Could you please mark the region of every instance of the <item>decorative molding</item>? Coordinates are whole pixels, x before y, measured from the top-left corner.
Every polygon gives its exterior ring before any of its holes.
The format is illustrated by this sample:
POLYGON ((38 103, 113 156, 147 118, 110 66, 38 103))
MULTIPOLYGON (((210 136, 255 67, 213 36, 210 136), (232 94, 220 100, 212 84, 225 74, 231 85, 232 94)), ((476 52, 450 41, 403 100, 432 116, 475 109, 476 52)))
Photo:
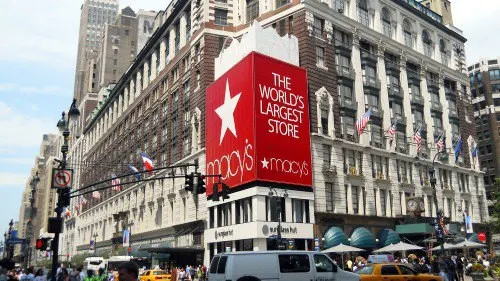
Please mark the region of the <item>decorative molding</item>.
POLYGON ((274 28, 263 28, 258 21, 254 20, 247 33, 242 36, 240 41, 236 40, 233 40, 228 48, 222 50, 219 56, 215 59, 214 70, 214 78, 215 80, 240 61, 250 53, 254 51, 271 57, 294 65, 299 66, 299 54, 298 39, 293 35, 285 36, 281 37, 274 28))

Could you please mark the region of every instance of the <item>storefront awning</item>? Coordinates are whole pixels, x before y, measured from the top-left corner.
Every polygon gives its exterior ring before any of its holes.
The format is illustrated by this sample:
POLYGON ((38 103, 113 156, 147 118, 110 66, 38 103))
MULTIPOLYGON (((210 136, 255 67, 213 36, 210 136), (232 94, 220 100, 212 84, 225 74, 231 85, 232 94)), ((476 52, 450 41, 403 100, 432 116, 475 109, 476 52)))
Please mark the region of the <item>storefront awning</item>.
POLYGON ((433 227, 430 224, 426 223, 418 223, 416 224, 407 224, 397 225, 396 228, 396 232, 399 234, 410 235, 414 235, 431 234, 435 231, 433 227))
POLYGON ((378 235, 379 242, 379 246, 381 247, 385 247, 391 244, 396 244, 400 242, 401 242, 401 240, 398 233, 391 229, 386 228, 386 229, 381 230, 378 235))
POLYGON ((470 233, 472 234, 468 234, 467 241, 479 243, 483 243, 479 240, 477 233, 470 233))
POLYGON ((376 248, 376 241, 373 235, 367 228, 363 227, 357 227, 353 232, 350 238, 350 244, 351 246, 365 249, 372 249, 376 248))
POLYGON ((145 248, 141 248, 140 251, 142 251, 150 253, 157 253, 155 254, 162 253, 166 253, 170 254, 174 253, 178 253, 199 252, 203 252, 205 248, 193 246, 191 247, 157 247, 145 248))
POLYGON ((333 226, 328 229, 325 233, 323 237, 324 237, 324 248, 326 249, 342 244, 347 245, 350 243, 349 242, 346 235, 344 234, 343 230, 338 227, 333 226))

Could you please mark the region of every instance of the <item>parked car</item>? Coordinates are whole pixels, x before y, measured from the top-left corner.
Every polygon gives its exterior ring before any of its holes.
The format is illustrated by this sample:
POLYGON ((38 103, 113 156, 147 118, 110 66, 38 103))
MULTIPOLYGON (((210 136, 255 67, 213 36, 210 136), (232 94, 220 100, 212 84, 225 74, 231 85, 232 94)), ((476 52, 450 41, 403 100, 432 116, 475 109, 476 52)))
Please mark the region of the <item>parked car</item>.
POLYGON ((380 280, 389 281, 442 281, 442 277, 429 274, 421 274, 417 272, 409 267, 403 264, 393 263, 384 263, 380 264, 369 264, 358 270, 355 273, 360 275, 360 281, 376 281, 380 280))
POLYGON ((261 280, 272 281, 301 281, 308 280, 351 281, 360 280, 358 275, 354 273, 344 271, 337 266, 327 255, 317 252, 299 251, 264 251, 260 252, 244 252, 222 253, 213 257, 209 270, 208 277, 208 281, 224 281, 228 280, 239 281, 257 281, 261 280))

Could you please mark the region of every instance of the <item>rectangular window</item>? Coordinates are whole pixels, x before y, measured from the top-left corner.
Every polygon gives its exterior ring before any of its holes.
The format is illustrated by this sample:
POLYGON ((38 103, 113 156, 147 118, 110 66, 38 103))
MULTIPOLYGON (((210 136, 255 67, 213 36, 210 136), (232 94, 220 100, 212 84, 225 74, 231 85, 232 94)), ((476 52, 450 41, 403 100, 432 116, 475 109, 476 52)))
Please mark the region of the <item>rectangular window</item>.
POLYGON ((280 254, 279 256, 279 260, 280 272, 283 273, 291 273, 306 272, 310 272, 310 265, 309 256, 306 254, 280 254))
POLYGON ((334 187, 332 182, 325 182, 326 201, 326 208, 328 212, 333 212, 334 208, 335 201, 334 200, 334 187))
POLYGON ((323 34, 324 24, 324 20, 316 17, 314 17, 313 27, 313 31, 316 36, 322 36, 323 34))
POLYGON ((358 188, 357 186, 351 186, 352 200, 353 213, 356 214, 360 213, 359 212, 359 208, 358 203, 359 203, 358 188))
POLYGON ((323 167, 330 168, 331 164, 331 157, 332 149, 331 145, 322 144, 323 150, 323 167))
POLYGON ((292 199, 292 204, 294 216, 294 222, 297 223, 303 223, 304 221, 304 200, 296 199, 292 199))
POLYGON ((291 2, 289 1, 291 0, 276 0, 276 8, 279 8, 291 2))
POLYGON ((328 129, 328 114, 329 112, 327 108, 321 108, 321 118, 322 132, 324 135, 328 135, 329 134, 328 129))
POLYGON ((219 9, 215 9, 214 13, 215 15, 215 24, 218 25, 226 26, 227 24, 227 16, 228 12, 227 10, 219 9))
POLYGON ((386 190, 382 190, 381 188, 380 193, 380 204, 381 212, 382 216, 386 216, 387 215, 386 208, 386 190))
POLYGON ((325 65, 324 60, 324 48, 319 46, 316 46, 316 65, 322 67, 326 66, 325 65))
POLYGON ((250 22, 259 17, 259 1, 257 0, 247 0, 246 5, 246 17, 247 23, 250 22))

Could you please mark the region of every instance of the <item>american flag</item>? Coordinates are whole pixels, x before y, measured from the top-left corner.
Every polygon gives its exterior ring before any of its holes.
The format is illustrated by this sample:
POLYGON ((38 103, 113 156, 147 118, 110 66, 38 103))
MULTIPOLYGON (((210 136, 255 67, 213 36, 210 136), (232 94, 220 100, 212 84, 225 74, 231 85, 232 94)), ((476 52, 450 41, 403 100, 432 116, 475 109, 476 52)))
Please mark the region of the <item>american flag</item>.
POLYGON ((442 132, 440 136, 439 136, 437 141, 436 144, 438 148, 438 152, 441 152, 443 150, 444 146, 443 136, 444 132, 442 132))
POLYGON ((370 107, 356 122, 355 126, 359 136, 361 136, 361 135, 366 127, 370 119, 370 118, 372 111, 370 107))
POLYGON ((121 191, 122 190, 121 181, 114 173, 110 175, 112 176, 112 178, 111 182, 112 188, 112 190, 119 191, 121 191))
POLYGON ((391 126, 387 131, 387 133, 390 138, 389 142, 391 146, 397 131, 397 122, 398 116, 395 116, 393 122, 391 126))
POLYGON ((413 136, 413 140, 417 143, 417 152, 420 152, 422 144, 422 134, 421 136, 422 127, 420 126, 415 132, 413 136))
POLYGON ((75 201, 75 205, 74 206, 75 210, 79 211, 81 203, 81 196, 78 196, 75 201))
POLYGON ((87 200, 84 196, 82 196, 80 201, 83 206, 87 205, 88 201, 87 200))
POLYGON ((100 192, 98 191, 93 191, 92 194, 92 198, 96 199, 100 199, 101 197, 100 192))

